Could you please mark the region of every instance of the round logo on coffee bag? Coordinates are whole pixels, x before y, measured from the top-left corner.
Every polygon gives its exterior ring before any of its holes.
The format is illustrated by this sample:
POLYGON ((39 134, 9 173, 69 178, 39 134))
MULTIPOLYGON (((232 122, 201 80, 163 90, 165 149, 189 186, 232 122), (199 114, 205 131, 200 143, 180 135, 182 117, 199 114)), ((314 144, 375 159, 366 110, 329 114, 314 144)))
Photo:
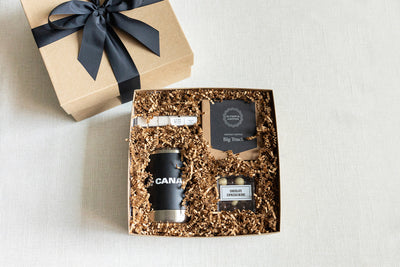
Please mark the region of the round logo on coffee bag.
POLYGON ((242 123, 243 121, 243 114, 240 109, 231 107, 231 108, 226 109, 223 114, 223 120, 226 126, 233 128, 239 127, 242 123))

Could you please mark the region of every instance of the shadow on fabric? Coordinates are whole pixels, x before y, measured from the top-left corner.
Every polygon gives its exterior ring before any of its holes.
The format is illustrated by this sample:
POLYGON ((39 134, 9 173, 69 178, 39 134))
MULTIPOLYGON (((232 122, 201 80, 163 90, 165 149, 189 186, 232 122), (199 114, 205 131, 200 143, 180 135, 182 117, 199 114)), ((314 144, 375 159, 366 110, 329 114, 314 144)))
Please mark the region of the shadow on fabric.
POLYGON ((12 105, 18 108, 19 111, 28 113, 33 116, 44 116, 55 117, 62 120, 73 120, 62 109, 60 106, 44 64, 32 35, 30 28, 21 6, 19 9, 9 10, 6 16, 0 16, 0 25, 4 28, 0 32, 0 65, 0 69, 3 77, 6 77, 9 84, 7 94, 12 96, 8 98, 12 105))
POLYGON ((127 209, 127 184, 128 162, 128 143, 124 140, 129 137, 130 114, 126 114, 100 121, 90 122, 88 127, 86 148, 85 153, 84 171, 82 197, 82 220, 83 226, 96 230, 102 231, 106 230, 117 231, 127 234, 127 222, 128 218, 127 209))

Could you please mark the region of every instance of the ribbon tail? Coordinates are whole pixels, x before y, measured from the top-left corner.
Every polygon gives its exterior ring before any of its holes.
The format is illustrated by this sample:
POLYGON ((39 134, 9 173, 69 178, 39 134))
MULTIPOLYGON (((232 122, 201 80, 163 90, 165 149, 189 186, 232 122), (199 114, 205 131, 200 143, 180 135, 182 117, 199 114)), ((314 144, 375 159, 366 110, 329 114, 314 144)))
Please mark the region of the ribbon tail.
POLYGON ((107 2, 108 6, 108 10, 111 12, 118 12, 130 10, 141 7, 164 1, 165 0, 108 0, 107 2))
POLYGON ((144 6, 149 5, 163 1, 164 0, 142 0, 138 2, 141 2, 139 6, 139 7, 143 7, 144 6))
POLYGON ((94 80, 96 80, 102 57, 106 38, 107 32, 106 24, 105 19, 101 16, 96 16, 92 14, 88 19, 83 31, 83 36, 78 58, 81 63, 94 80))
POLYGON ((124 45, 116 33, 111 26, 107 25, 107 34, 105 44, 105 50, 111 66, 118 83, 120 92, 121 102, 124 103, 132 101, 133 95, 133 91, 140 88, 140 79, 139 72, 134 63, 129 53, 124 45))
POLYGON ((111 20, 113 25, 124 31, 130 35, 142 44, 152 52, 160 57, 160 48, 159 35, 159 31, 155 29, 149 25, 141 21, 134 19, 128 17, 119 13, 111 13, 111 20))

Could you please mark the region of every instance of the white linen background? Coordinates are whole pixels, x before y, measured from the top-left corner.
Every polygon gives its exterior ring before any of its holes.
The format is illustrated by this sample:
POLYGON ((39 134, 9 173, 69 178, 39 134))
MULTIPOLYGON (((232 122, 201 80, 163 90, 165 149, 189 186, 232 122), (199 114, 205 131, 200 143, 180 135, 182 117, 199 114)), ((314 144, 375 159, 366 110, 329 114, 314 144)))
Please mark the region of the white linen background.
POLYGON ((77 124, 63 112, 59 105, 18 0, 1 0, 0 6, 0 266, 396 266, 400 266, 400 44, 400 1, 396 0, 252 0, 172 0, 172 4, 195 54, 192 77, 172 87, 242 87, 274 89, 279 136, 282 207, 281 233, 269 235, 229 238, 171 238, 127 236, 126 184, 128 147, 124 139, 128 137, 131 104, 125 104, 77 124))

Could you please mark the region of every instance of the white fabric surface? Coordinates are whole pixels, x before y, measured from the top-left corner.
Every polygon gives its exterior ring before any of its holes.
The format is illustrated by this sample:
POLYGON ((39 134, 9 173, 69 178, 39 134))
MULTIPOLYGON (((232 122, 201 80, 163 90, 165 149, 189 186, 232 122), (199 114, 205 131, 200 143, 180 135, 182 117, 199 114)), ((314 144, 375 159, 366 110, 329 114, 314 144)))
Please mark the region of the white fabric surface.
POLYGON ((174 85, 174 87, 194 87, 199 86, 269 88, 274 89, 278 123, 281 170, 282 211, 281 234, 230 238, 187 239, 128 236, 126 198, 127 144, 124 140, 128 135, 131 104, 126 104, 79 123, 74 122, 60 108, 18 0, 1 0, 0 8, 0 266, 396 266, 400 266, 400 64, 400 0, 338 0, 334 1, 308 0, 217 0, 172 0, 173 6, 195 54, 195 63, 191 78, 174 85))

